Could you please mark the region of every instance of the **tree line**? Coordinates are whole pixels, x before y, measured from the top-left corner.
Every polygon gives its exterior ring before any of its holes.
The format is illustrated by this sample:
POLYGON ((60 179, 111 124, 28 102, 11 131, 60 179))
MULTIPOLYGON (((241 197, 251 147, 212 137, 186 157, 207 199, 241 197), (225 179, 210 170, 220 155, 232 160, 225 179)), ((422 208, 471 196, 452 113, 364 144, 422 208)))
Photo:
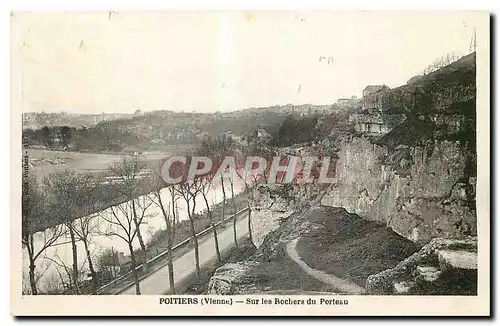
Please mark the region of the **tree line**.
POLYGON ((285 147, 295 144, 318 142, 328 136, 334 127, 340 123, 348 120, 349 111, 332 113, 324 115, 316 114, 308 115, 299 117, 292 115, 287 116, 284 121, 270 128, 271 137, 268 145, 273 148, 285 147))
MULTIPOLYGON (((130 260, 130 269, 137 294, 141 293, 139 279, 141 274, 147 273, 148 263, 142 226, 152 217, 151 208, 157 206, 165 222, 167 246, 167 262, 169 273, 169 286, 171 293, 175 293, 175 288, 172 249, 176 226, 179 222, 178 201, 184 201, 187 208, 196 273, 200 275, 199 251, 195 225, 197 205, 204 205, 207 218, 210 222, 215 244, 214 250, 218 261, 222 262, 217 233, 216 222, 208 197, 210 191, 217 182, 221 184, 223 195, 221 215, 219 220, 226 224, 226 205, 232 205, 233 211, 237 212, 235 197, 235 177, 247 179, 242 173, 229 168, 217 175, 214 170, 193 180, 187 180, 187 165, 175 167, 177 173, 183 175, 182 182, 175 184, 166 184, 159 173, 159 167, 149 165, 139 157, 123 157, 121 161, 111 165, 108 170, 108 176, 112 176, 113 184, 106 184, 109 180, 89 174, 72 171, 55 172, 41 181, 29 174, 24 177, 22 199, 22 243, 28 255, 29 293, 39 294, 38 281, 40 276, 35 274, 36 267, 42 258, 48 259, 59 268, 60 283, 64 283, 65 293, 80 294, 88 292, 96 295, 99 285, 97 269, 109 266, 111 262, 116 262, 116 254, 107 250, 96 260, 90 249, 93 237, 98 236, 108 236, 125 242, 128 248, 130 260), (46 250, 57 245, 67 237, 71 246, 71 266, 67 266, 60 257, 47 257, 46 250), (78 256, 77 243, 83 243, 85 255, 85 263, 91 277, 88 291, 83 288, 88 285, 78 256), (114 203, 107 209, 93 214, 102 202, 112 202, 112 198, 122 198, 114 203), (54 225, 41 231, 40 225, 54 225), (48 220, 55 220, 61 223, 55 225, 48 220), (166 188, 168 197, 161 191, 166 188), (151 171, 145 178, 144 171, 151 171), (146 186, 148 193, 143 196, 146 186), (142 269, 136 269, 142 263, 142 269)), ((222 136, 215 138, 206 137, 201 147, 191 155, 204 155, 212 157, 216 162, 227 156, 233 155, 238 149, 231 137, 222 136)), ((251 182, 245 181, 245 194, 247 198, 249 237, 251 242, 251 203, 252 199, 251 182)), ((239 247, 236 219, 233 219, 234 246, 239 247)))
POLYGON ((54 127, 45 126, 39 129, 27 129, 23 130, 23 138, 28 146, 42 146, 46 148, 53 149, 83 151, 120 151, 129 146, 133 145, 137 146, 148 142, 132 131, 122 128, 117 125, 111 125, 107 126, 99 124, 92 128, 83 127, 79 128, 66 126, 52 126, 54 127))

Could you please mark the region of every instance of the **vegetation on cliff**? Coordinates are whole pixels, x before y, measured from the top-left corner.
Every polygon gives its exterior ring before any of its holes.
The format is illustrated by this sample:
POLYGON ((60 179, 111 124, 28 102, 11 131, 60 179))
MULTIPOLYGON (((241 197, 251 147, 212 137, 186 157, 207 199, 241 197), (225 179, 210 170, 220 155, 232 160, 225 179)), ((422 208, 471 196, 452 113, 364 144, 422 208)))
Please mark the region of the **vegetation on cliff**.
POLYGON ((388 92, 383 100, 386 108, 385 113, 388 118, 391 114, 404 113, 406 120, 380 139, 376 143, 393 148, 401 144, 409 146, 419 145, 428 140, 458 140, 475 152, 476 134, 476 106, 475 102, 476 96, 476 54, 472 53, 449 65, 420 78, 416 82, 404 85, 388 92))

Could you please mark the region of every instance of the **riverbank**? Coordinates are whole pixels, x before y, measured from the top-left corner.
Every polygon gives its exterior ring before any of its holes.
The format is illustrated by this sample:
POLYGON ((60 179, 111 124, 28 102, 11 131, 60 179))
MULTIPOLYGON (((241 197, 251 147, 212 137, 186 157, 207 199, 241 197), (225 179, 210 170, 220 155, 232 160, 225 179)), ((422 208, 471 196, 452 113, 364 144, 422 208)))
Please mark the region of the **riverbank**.
MULTIPOLYGON (((39 293, 55 292, 60 293, 64 291, 67 280, 60 277, 65 275, 64 266, 72 266, 72 252, 71 243, 68 235, 64 235, 54 244, 44 250, 37 260, 35 273, 38 279, 37 286, 39 293)), ((123 253, 120 265, 124 265, 120 276, 130 269, 126 263, 129 257, 123 256, 129 253, 128 244, 118 237, 106 235, 112 231, 120 233, 120 229, 109 229, 114 226, 106 222, 103 217, 112 215, 110 208, 97 213, 93 224, 97 227, 93 229, 89 245, 95 268, 99 270, 99 258, 107 249, 111 249, 119 254, 123 253)), ((141 232, 144 243, 150 244, 147 248, 146 257, 151 260, 157 253, 166 250, 166 237, 162 232, 166 227, 162 213, 158 205, 151 205, 148 209, 146 218, 141 225, 141 232), (150 242, 156 232, 156 244, 150 242)), ((178 199, 178 213, 179 221, 174 241, 174 245, 188 239, 191 234, 187 214, 187 208, 184 200, 178 199)), ((195 225, 196 233, 205 229, 210 225, 209 219, 204 212, 205 204, 201 195, 196 198, 195 225)), ((215 223, 220 220, 222 193, 220 187, 214 187, 207 195, 208 202, 216 205, 213 214, 215 223)), ((81 275, 87 275, 88 271, 85 247, 81 241, 76 241, 78 263, 81 268, 81 275)), ((29 264, 27 252, 23 249, 23 293, 29 294, 28 272, 27 268, 29 264)), ((242 185, 235 185, 235 193, 237 210, 247 206, 246 200, 242 193, 242 185)), ((136 237, 132 246, 137 254, 136 260, 139 265, 145 259, 136 237)), ((40 248, 44 243, 45 232, 37 232, 35 236, 35 248, 40 248)), ((168 189, 164 188, 160 192, 166 206, 170 201, 170 195, 168 189)), ((230 215, 234 209, 230 197, 227 198, 226 215, 230 215)), ((99 276, 99 284, 103 285, 113 280, 104 276, 99 276)), ((126 223, 126 218, 118 209, 118 218, 126 223)))
MULTIPOLYGON (((156 231, 146 245, 147 249, 146 254, 147 259, 151 259, 160 253, 167 250, 167 237, 166 224, 165 227, 156 231)), ((190 220, 181 220, 176 226, 175 236, 173 237, 172 247, 191 237, 190 220)), ((194 226, 196 233, 198 233, 210 227, 210 219, 207 214, 206 209, 201 212, 194 215, 194 226)), ((211 207, 214 223, 221 221, 222 213, 222 202, 211 207)), ((242 193, 235 195, 236 211, 238 211, 247 205, 245 193, 242 193)), ((231 197, 226 199, 225 217, 231 216, 235 213, 231 197)), ((143 251, 137 249, 135 253, 138 261, 144 261, 143 251)))
MULTIPOLYGON (((141 264, 146 260, 150 260, 154 258, 159 254, 168 250, 167 243, 167 232, 166 227, 156 230, 146 245, 146 259, 144 256, 144 252, 139 248, 134 251, 137 263, 141 264)), ((176 224, 176 229, 172 244, 173 247, 181 243, 186 240, 192 238, 191 229, 189 220, 183 219, 176 224)), ((210 219, 207 214, 206 209, 194 215, 195 216, 193 221, 196 234, 210 227, 210 219)), ((221 202, 211 207, 213 219, 215 223, 221 221, 222 206, 221 202)), ((246 193, 240 193, 235 196, 236 211, 246 207, 246 193)), ((235 213, 231 197, 226 199, 225 217, 227 218, 235 213)), ((154 264, 148 264, 148 272, 151 272, 150 269, 157 269, 157 266, 163 265, 166 261, 166 255, 159 260, 155 260, 154 264)), ((179 257, 191 249, 189 247, 184 247, 173 252, 173 258, 179 257)), ((130 272, 130 263, 121 267, 118 277, 126 274, 130 272)), ((99 287, 113 281, 112 279, 108 279, 99 281, 99 287)), ((130 276, 125 279, 120 281, 122 283, 131 282, 130 276)), ((124 253, 125 260, 130 262, 130 255, 124 253)), ((107 292, 103 294, 113 294, 107 292)), ((143 269, 141 273, 145 272, 143 269)))

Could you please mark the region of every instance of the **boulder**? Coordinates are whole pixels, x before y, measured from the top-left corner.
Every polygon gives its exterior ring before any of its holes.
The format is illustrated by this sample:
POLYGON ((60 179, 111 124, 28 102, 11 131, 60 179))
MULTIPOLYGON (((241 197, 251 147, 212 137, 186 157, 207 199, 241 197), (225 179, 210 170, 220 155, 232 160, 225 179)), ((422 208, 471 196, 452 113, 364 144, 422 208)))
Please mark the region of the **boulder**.
POLYGON ((415 284, 414 282, 406 281, 400 281, 402 282, 397 282, 393 284, 393 290, 394 294, 398 294, 402 295, 407 294, 409 293, 411 289, 415 284))
POLYGON ((433 282, 437 280, 441 274, 441 270, 436 267, 432 266, 417 266, 416 270, 417 274, 417 278, 418 277, 422 280, 428 282, 433 282))
POLYGON ((460 250, 438 250, 437 253, 439 261, 440 269, 444 271, 450 269, 456 269, 473 270, 477 269, 477 254, 472 252, 460 250))
POLYGON ((252 287, 252 284, 245 279, 245 274, 253 267, 259 263, 251 261, 241 261, 243 262, 232 263, 228 263, 216 270, 209 282, 206 294, 213 295, 232 295, 240 293, 240 291, 244 291, 245 288, 252 287))

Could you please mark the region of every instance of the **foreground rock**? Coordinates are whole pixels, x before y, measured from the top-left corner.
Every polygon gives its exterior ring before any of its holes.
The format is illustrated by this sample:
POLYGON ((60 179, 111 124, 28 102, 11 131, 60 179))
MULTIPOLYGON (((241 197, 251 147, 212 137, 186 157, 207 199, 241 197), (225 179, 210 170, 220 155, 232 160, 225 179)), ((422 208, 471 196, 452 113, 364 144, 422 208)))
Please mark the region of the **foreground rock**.
POLYGON ((434 239, 419 251, 404 260, 395 267, 374 275, 369 276, 367 282, 367 290, 369 294, 404 294, 427 295, 431 294, 448 295, 477 295, 477 237, 468 237, 460 239, 447 238, 449 239, 438 238, 434 239))

